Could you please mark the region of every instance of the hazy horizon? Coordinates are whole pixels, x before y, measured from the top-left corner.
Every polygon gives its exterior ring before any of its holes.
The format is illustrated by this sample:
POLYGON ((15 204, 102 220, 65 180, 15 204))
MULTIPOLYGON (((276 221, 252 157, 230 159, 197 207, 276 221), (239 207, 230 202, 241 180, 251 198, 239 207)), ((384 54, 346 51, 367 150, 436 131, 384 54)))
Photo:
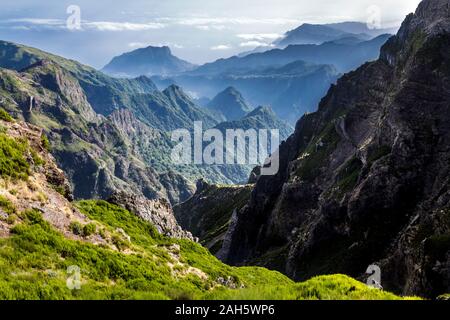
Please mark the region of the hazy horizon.
POLYGON ((381 14, 381 28, 397 27, 407 14, 414 11, 420 0, 398 0, 394 1, 378 0, 346 0, 339 1, 319 0, 312 3, 305 0, 290 0, 266 1, 262 7, 256 0, 238 1, 215 1, 197 0, 191 1, 171 0, 167 1, 141 0, 118 4, 111 1, 101 0, 93 3, 86 0, 72 1, 62 0, 57 3, 47 0, 37 2, 30 0, 12 1, 8 0, 2 4, 0 15, 0 39, 29 45, 73 59, 100 69, 116 55, 142 47, 168 45, 175 55, 196 64, 200 64, 251 50, 258 46, 267 46, 286 32, 304 23, 315 23, 319 24, 352 21, 366 22, 369 18, 368 7, 378 6, 381 14), (70 30, 66 28, 66 22, 69 16, 66 9, 71 5, 77 5, 81 10, 81 30, 70 30))

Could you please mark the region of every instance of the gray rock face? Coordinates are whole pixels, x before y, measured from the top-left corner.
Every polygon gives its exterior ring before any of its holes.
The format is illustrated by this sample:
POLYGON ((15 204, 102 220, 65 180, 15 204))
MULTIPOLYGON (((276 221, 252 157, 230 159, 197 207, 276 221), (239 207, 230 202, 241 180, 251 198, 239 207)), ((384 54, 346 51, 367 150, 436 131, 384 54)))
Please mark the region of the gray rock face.
POLYGON ((450 1, 427 0, 422 2, 415 14, 408 16, 398 34, 384 46, 379 60, 364 65, 354 72, 344 75, 330 90, 319 106, 318 112, 304 116, 297 124, 295 133, 280 148, 280 171, 276 176, 260 176, 248 205, 238 212, 228 252, 224 253, 224 259, 231 264, 257 263, 277 269, 297 280, 303 280, 315 275, 331 273, 343 273, 365 280, 366 267, 375 263, 381 267, 382 285, 385 289, 408 295, 414 294, 433 297, 450 290, 450 166, 450 42, 448 10, 450 1))
POLYGON ((165 199, 155 200, 149 200, 145 197, 127 194, 122 192, 123 193, 116 193, 111 196, 108 201, 112 203, 120 206, 141 218, 145 221, 149 222, 155 226, 160 233, 168 237, 193 240, 194 239, 191 233, 183 230, 178 224, 173 213, 171 206, 165 199))
POLYGON ((175 216, 179 224, 185 229, 190 231, 194 236, 199 238, 200 242, 212 252, 210 253, 217 254, 224 244, 224 240, 229 226, 233 220, 233 212, 243 207, 249 199, 252 186, 248 185, 237 186, 215 185, 208 183, 202 179, 197 182, 197 190, 195 194, 183 203, 174 206, 174 210, 175 216))

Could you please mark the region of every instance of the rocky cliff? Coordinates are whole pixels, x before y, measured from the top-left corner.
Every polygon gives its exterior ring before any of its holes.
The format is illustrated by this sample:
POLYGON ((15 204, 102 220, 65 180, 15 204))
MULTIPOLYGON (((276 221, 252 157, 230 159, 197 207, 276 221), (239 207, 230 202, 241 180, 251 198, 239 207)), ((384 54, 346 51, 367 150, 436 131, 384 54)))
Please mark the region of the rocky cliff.
POLYGON ((194 239, 191 233, 183 230, 178 224, 176 220, 170 204, 165 199, 151 200, 141 196, 131 195, 124 193, 115 193, 109 198, 108 202, 115 204, 133 213, 145 221, 149 222, 157 228, 158 232, 172 238, 185 238, 193 241, 194 239))
POLYGON ((280 170, 277 175, 259 177, 248 205, 239 212, 225 260, 235 264, 257 263, 278 269, 296 279, 306 279, 314 275, 339 272, 363 278, 367 267, 375 263, 381 267, 382 286, 397 292, 433 296, 450 290, 450 191, 449 187, 450 135, 450 0, 424 0, 415 13, 408 16, 397 35, 390 39, 381 51, 380 59, 366 64, 355 71, 344 75, 322 100, 316 113, 306 115, 298 121, 295 132, 280 148, 280 170))
POLYGON ((195 194, 186 201, 174 207, 175 216, 178 222, 184 229, 192 232, 194 236, 199 238, 200 242, 209 249, 211 253, 216 254, 222 248, 225 237, 230 225, 234 211, 240 209, 245 205, 249 198, 252 187, 251 185, 234 186, 224 185, 216 185, 210 184, 203 180, 197 181, 197 190, 195 194))

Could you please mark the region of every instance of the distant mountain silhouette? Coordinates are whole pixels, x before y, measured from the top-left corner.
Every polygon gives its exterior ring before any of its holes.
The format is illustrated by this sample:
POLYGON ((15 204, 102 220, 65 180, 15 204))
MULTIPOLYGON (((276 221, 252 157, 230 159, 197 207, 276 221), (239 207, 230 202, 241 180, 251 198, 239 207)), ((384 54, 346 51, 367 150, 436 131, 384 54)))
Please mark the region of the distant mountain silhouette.
POLYGON ((172 54, 170 48, 166 46, 162 47, 156 47, 151 46, 135 50, 121 55, 112 59, 112 61, 104 67, 102 71, 113 76, 128 77, 134 77, 142 75, 150 76, 155 75, 166 75, 175 74, 193 69, 195 66, 188 62, 178 58, 172 54))
POLYGON ((224 120, 230 121, 239 119, 251 111, 251 108, 245 100, 241 93, 233 87, 229 87, 221 92, 211 101, 207 105, 208 109, 221 115, 224 120))

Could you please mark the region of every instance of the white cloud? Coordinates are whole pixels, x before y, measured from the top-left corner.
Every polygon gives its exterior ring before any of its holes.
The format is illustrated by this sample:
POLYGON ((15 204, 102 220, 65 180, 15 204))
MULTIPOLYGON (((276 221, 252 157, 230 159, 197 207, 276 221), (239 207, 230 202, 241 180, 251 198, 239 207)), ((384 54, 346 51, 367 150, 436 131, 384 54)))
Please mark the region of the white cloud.
POLYGON ((209 49, 213 50, 227 50, 231 49, 231 46, 222 44, 223 45, 220 45, 214 46, 209 49))
MULTIPOLYGON (((143 31, 157 29, 161 29, 165 27, 164 24, 157 22, 139 23, 104 21, 82 21, 81 24, 82 30, 111 31, 143 31)), ((32 18, 22 18, 18 19, 11 19, 4 21, 9 24, 13 24, 13 28, 15 27, 39 29, 62 29, 66 28, 66 21, 59 19, 48 19, 44 18, 40 19, 32 18)))
POLYGON ((210 26, 206 25, 200 25, 195 27, 197 28, 197 29, 205 31, 209 31, 210 30, 210 26))
POLYGON ((20 18, 18 19, 10 19, 6 20, 6 22, 15 23, 23 23, 39 25, 60 25, 64 23, 64 21, 57 19, 47 19, 27 18, 20 18))
POLYGON ((274 40, 278 39, 282 37, 282 35, 274 33, 269 33, 267 34, 238 34, 237 37, 238 37, 245 40, 252 40, 259 41, 270 40, 274 40))
POLYGON ((240 44, 240 47, 274 47, 274 45, 270 43, 268 43, 257 41, 247 41, 249 42, 244 42, 240 44))
POLYGON ((141 42, 132 42, 128 44, 129 47, 134 48, 143 48, 149 46, 145 43, 141 42))
POLYGON ((82 28, 92 29, 100 31, 143 31, 157 29, 161 29, 165 27, 165 25, 161 23, 138 23, 122 22, 118 22, 100 21, 98 22, 86 22, 82 23, 82 28))
POLYGON ((224 25, 198 25, 194 27, 200 30, 206 31, 213 30, 217 30, 219 31, 227 29, 228 28, 224 25))
MULTIPOLYGON (((153 46, 155 46, 160 47, 167 46, 171 48, 182 49, 184 48, 184 46, 176 43, 159 43, 153 46)), ((132 42, 127 45, 131 48, 145 48, 152 45, 144 42, 132 42)))
POLYGON ((276 18, 262 19, 246 17, 235 17, 237 18, 225 17, 212 18, 208 17, 195 17, 191 18, 182 19, 170 18, 161 18, 162 21, 169 21, 183 25, 197 26, 202 25, 221 25, 223 26, 229 24, 241 25, 258 24, 280 25, 293 24, 300 22, 296 19, 276 18))

